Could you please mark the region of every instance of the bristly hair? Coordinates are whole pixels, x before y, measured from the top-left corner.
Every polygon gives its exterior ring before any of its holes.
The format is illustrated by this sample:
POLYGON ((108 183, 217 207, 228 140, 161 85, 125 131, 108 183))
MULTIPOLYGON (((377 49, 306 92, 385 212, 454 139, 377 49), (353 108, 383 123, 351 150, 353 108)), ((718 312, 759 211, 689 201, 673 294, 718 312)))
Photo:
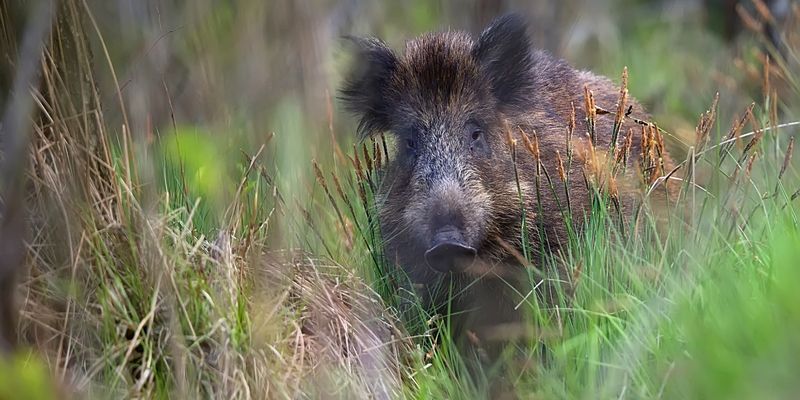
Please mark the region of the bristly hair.
POLYGON ((356 59, 351 73, 340 91, 338 96, 348 110, 359 117, 358 134, 361 139, 389 129, 395 109, 397 97, 414 88, 424 93, 427 99, 433 99, 437 105, 460 95, 471 80, 485 80, 499 110, 511 112, 523 111, 530 108, 536 82, 534 72, 537 55, 532 49, 524 17, 518 14, 508 14, 494 20, 481 34, 476 42, 464 32, 444 32, 425 35, 409 43, 402 59, 381 40, 374 38, 345 37, 357 46, 356 59))
POLYGON ((481 34, 473 50, 473 55, 481 65, 484 73, 490 80, 493 94, 500 105, 517 109, 530 106, 527 101, 534 83, 533 69, 534 58, 525 20, 521 15, 514 13, 497 18, 481 34))
POLYGON ((361 38, 350 36, 344 37, 359 47, 354 68, 339 93, 339 98, 350 112, 360 117, 358 128, 358 136, 362 139, 374 133, 389 129, 389 113, 388 104, 384 99, 386 95, 385 91, 393 73, 396 69, 399 61, 394 52, 383 42, 375 38, 361 38))

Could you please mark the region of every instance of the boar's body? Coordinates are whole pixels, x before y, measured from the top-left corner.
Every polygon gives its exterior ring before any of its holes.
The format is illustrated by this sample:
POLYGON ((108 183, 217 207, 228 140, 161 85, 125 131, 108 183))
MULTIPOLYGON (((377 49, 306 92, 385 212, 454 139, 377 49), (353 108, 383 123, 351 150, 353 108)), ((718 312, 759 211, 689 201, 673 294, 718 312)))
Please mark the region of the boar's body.
MULTIPOLYGON (((378 204, 386 257, 404 269, 434 312, 450 298, 449 311, 458 315, 455 328, 488 347, 495 340, 501 343, 519 333, 521 317, 516 306, 531 289, 528 271, 521 267, 523 207, 527 216, 527 236, 534 266, 543 251, 556 253, 568 243, 568 231, 564 216, 567 200, 558 170, 557 152, 566 160, 568 126, 574 105, 576 121, 572 146, 576 158, 567 174, 573 228, 579 231, 592 205, 584 177, 584 164, 578 153, 588 145, 584 99, 584 86, 591 90, 598 106, 615 111, 619 89, 607 79, 574 68, 543 51, 531 49, 524 22, 514 15, 495 20, 476 40, 461 31, 427 34, 407 43, 404 55, 398 55, 376 39, 359 39, 360 57, 353 74, 340 93, 347 106, 360 117, 359 131, 365 136, 386 132, 395 140, 390 162, 384 169, 378 204), (536 191, 537 169, 533 155, 524 149, 522 135, 537 139, 542 167, 548 171, 554 191, 540 174, 540 197, 536 191), (508 137, 518 141, 516 164, 512 159, 508 137)), ((641 148, 641 127, 631 120, 648 118, 640 105, 629 98, 630 111, 621 128, 617 144, 622 144, 630 127, 633 133, 627 178, 634 182, 633 173, 641 148)), ((595 126, 598 153, 605 153, 609 148, 615 115, 598 115, 595 126)), ((634 193, 621 193, 623 214, 631 215, 634 193)), ((568 275, 564 268, 549 275, 535 277, 555 283, 568 275)))

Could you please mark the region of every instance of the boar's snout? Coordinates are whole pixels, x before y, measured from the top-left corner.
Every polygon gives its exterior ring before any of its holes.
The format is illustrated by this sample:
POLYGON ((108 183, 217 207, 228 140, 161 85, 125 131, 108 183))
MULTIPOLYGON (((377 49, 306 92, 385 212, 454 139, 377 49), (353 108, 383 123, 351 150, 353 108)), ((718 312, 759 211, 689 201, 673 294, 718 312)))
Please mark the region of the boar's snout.
POLYGON ((463 235, 459 229, 451 225, 447 225, 437 230, 434 234, 429 248, 425 253, 425 259, 428 265, 436 271, 444 273, 451 272, 457 273, 466 270, 474 261, 477 253, 476 249, 468 245, 464 239, 463 235))

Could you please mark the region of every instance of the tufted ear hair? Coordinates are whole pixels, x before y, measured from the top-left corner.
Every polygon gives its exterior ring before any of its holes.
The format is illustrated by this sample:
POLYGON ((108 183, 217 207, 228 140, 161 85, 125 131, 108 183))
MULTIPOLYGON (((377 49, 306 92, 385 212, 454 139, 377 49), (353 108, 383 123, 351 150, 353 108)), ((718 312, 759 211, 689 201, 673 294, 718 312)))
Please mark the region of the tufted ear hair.
POLYGON ((357 46, 357 53, 354 66, 339 93, 339 97, 349 111, 359 117, 358 133, 361 140, 377 132, 388 130, 389 126, 390 107, 387 98, 387 93, 390 79, 398 64, 398 59, 394 52, 383 42, 374 38, 360 38, 349 36, 345 37, 357 46))
POLYGON ((533 82, 533 58, 531 44, 527 32, 527 25, 523 16, 516 14, 507 14, 496 19, 483 31, 473 49, 473 55, 481 67, 484 75, 490 82, 492 93, 501 105, 505 106, 516 107, 524 106, 529 95, 533 82))

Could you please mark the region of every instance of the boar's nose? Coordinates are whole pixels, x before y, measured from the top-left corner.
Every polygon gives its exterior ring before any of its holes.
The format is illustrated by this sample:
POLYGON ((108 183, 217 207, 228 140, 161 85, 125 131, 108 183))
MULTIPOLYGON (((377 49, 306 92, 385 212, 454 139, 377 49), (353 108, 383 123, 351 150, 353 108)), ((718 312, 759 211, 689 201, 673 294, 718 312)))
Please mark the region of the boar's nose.
POLYGON ((477 253, 476 249, 466 244, 462 234, 458 229, 450 225, 443 227, 436 231, 431 242, 431 246, 425 253, 425 259, 428 265, 433 269, 441 273, 452 272, 462 272, 468 268, 474 261, 477 253))

